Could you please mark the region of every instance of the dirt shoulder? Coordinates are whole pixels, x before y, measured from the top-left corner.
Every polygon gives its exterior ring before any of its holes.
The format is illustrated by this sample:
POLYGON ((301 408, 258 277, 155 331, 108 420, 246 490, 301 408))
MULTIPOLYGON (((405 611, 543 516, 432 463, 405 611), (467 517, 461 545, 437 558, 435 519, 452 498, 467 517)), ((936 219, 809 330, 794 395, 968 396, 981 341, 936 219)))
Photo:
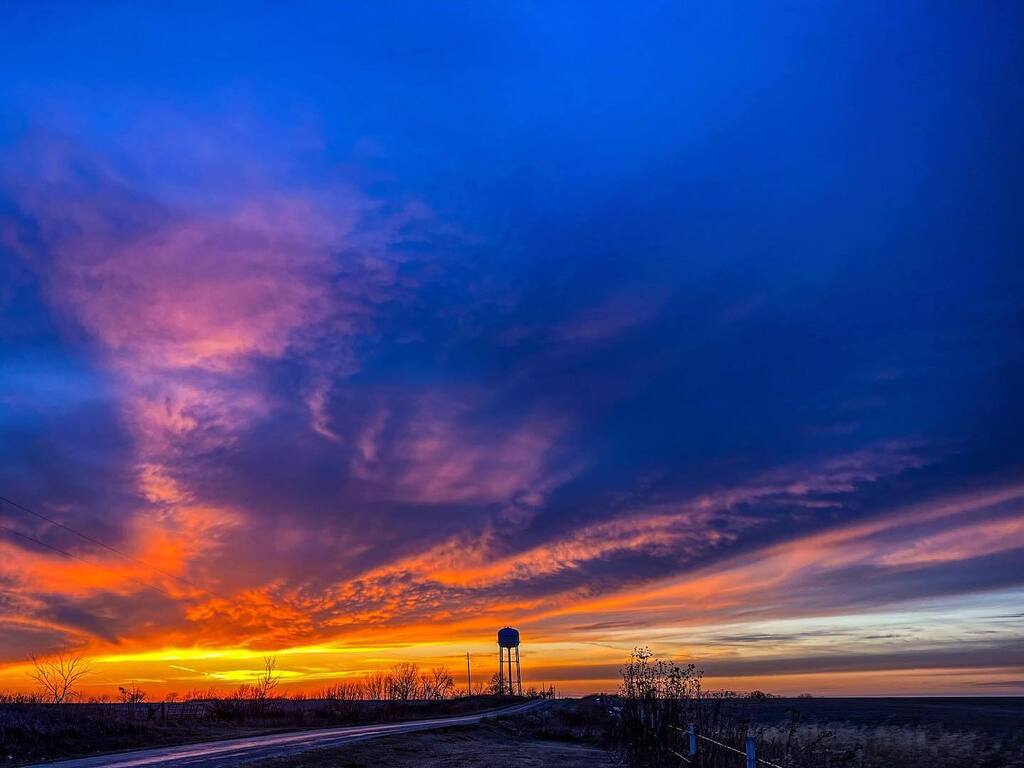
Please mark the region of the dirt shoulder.
POLYGON ((563 768, 612 768, 619 765, 612 753, 595 747, 563 742, 540 740, 516 734, 499 724, 485 723, 478 725, 396 735, 341 746, 310 751, 300 755, 268 759, 250 764, 252 768, 534 768, 556 766, 563 768))

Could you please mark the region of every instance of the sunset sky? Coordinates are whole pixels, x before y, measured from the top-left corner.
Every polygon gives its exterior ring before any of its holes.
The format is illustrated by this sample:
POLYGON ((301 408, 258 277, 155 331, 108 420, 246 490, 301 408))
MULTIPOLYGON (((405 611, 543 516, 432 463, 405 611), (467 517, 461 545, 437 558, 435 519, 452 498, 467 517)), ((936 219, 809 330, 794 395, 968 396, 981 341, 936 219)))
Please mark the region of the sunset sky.
POLYGON ((522 630, 524 685, 555 683, 564 694, 615 689, 618 669, 635 645, 704 667, 709 686, 797 694, 1024 694, 1024 307, 1021 5, 1012 3, 365 2, 311 4, 4 3, 0 26, 0 497, 0 530, 0 689, 27 689, 26 658, 69 648, 93 658, 88 696, 133 679, 151 694, 238 686, 272 653, 292 689, 312 689, 402 661, 450 665, 462 685, 467 649, 482 680, 496 669, 495 631, 506 622, 522 630))

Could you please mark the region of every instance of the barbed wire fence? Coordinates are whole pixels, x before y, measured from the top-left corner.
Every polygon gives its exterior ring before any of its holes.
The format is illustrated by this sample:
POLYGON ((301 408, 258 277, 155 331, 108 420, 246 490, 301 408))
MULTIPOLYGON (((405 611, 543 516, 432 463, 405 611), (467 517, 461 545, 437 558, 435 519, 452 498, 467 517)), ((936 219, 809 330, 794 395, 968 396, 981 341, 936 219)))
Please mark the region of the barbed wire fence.
POLYGON ((697 765, 701 752, 699 744, 703 741, 728 752, 734 753, 745 760, 745 768, 755 768, 759 765, 763 765, 769 768, 785 768, 787 767, 757 756, 757 746, 755 737, 749 735, 745 737, 744 749, 740 749, 705 735, 698 732, 695 724, 691 723, 687 729, 683 729, 676 726, 669 726, 672 730, 682 733, 685 737, 686 755, 674 749, 670 744, 666 744, 666 749, 686 764, 697 765))
POLYGON ((616 712, 619 741, 628 763, 639 768, 676 768, 693 765, 705 768, 820 768, 833 764, 839 753, 834 745, 832 730, 813 724, 804 724, 802 713, 796 707, 788 708, 788 718, 763 718, 759 713, 768 695, 758 691, 743 695, 730 691, 705 691, 702 686, 702 672, 694 665, 656 658, 649 648, 636 648, 622 671, 623 682, 616 712))

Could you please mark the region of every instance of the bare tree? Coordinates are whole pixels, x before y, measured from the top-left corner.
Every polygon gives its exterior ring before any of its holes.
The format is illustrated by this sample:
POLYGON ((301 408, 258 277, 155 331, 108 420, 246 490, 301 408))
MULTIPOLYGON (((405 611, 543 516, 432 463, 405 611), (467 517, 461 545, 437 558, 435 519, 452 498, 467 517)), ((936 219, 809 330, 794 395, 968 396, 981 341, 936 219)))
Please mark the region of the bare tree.
POLYGON ((133 681, 126 686, 118 688, 119 695, 121 703, 132 704, 140 703, 146 700, 146 693, 133 681))
POLYGON ((378 671, 367 675, 363 680, 363 689, 367 700, 383 700, 388 692, 388 677, 383 673, 378 671))
POLYGON ((420 691, 420 680, 419 667, 415 664, 407 662, 401 662, 393 666, 387 677, 387 699, 405 701, 418 698, 420 691))
POLYGON ((363 698, 365 687, 359 681, 353 680, 343 680, 325 688, 318 694, 318 698, 340 701, 354 701, 363 698))
POLYGON ((80 680, 92 670, 88 662, 82 655, 62 652, 55 656, 44 658, 33 655, 30 659, 34 669, 28 673, 40 688, 45 698, 56 704, 64 703, 75 697, 76 693, 75 689, 80 680))
POLYGON ((420 685, 423 698, 437 700, 449 698, 454 694, 454 680, 447 667, 442 666, 433 668, 429 674, 425 673, 421 676, 420 685))
POLYGON ((486 692, 491 695, 504 695, 507 691, 507 681, 503 682, 503 678, 496 671, 490 679, 486 689, 486 692))
POLYGON ((257 678, 253 688, 254 698, 260 701, 264 701, 273 697, 274 693, 280 682, 280 675, 276 673, 277 660, 275 656, 264 656, 264 668, 257 678))
POLYGON ((434 688, 438 695, 442 699, 455 697, 455 682, 453 676, 447 667, 443 666, 432 669, 434 688))

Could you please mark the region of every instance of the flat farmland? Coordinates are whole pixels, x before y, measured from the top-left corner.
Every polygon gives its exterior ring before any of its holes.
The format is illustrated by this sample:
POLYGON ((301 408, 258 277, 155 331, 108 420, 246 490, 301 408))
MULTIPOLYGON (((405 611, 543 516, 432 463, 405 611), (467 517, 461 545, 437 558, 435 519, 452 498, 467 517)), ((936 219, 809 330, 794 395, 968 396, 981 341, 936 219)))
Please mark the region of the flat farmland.
POLYGON ((1024 697, 845 697, 841 698, 783 698, 726 700, 722 705, 735 716, 747 717, 758 723, 775 723, 788 720, 793 712, 797 712, 804 723, 843 723, 859 726, 883 726, 936 727, 946 731, 970 730, 997 733, 1019 730, 1024 722, 1024 697))

